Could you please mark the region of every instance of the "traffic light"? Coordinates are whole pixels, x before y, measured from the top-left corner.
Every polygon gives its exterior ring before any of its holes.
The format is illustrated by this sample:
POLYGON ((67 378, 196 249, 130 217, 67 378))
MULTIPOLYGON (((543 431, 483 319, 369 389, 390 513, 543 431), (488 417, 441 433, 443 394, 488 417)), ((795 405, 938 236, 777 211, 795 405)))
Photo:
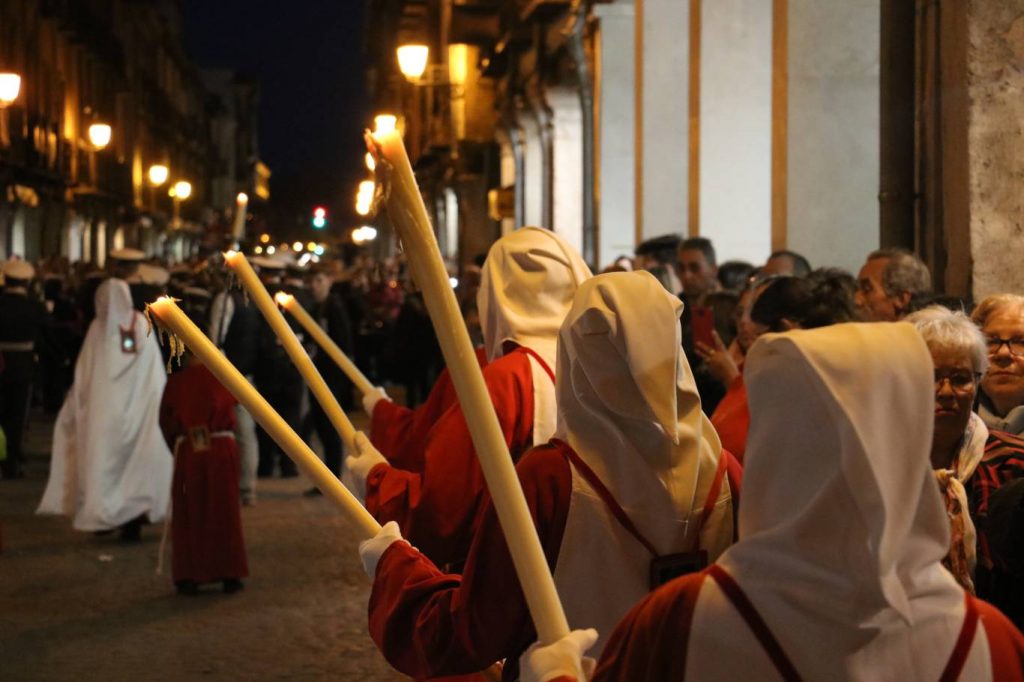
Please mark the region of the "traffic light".
POLYGON ((315 229, 322 229, 326 226, 327 218, 326 219, 327 212, 325 208, 321 206, 314 207, 313 213, 312 224, 315 229))

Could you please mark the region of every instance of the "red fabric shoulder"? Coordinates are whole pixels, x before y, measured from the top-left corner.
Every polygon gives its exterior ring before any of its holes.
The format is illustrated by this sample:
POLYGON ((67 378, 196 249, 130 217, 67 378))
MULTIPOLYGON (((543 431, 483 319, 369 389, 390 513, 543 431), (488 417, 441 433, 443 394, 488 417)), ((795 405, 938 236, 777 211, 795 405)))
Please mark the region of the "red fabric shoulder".
MULTIPOLYGON (((507 659, 505 678, 515 674, 520 654, 537 639, 495 510, 485 496, 479 530, 474 536, 462 576, 442 573, 422 554, 405 543, 394 543, 381 555, 369 603, 369 633, 387 660, 398 670, 417 679, 479 671, 499 659, 507 659)), ((549 566, 554 566, 560 548, 571 497, 571 470, 557 449, 542 446, 526 453, 517 466, 517 472, 549 566)))
POLYGON ((982 600, 973 598, 988 641, 993 674, 992 679, 998 682, 1024 682, 1024 635, 995 607, 982 600))
POLYGON ((675 579, 655 591, 634 607, 622 620, 611 635, 604 649, 593 678, 594 682, 620 682, 673 680, 677 682, 685 679, 689 637, 698 596, 708 574, 706 570, 675 579))

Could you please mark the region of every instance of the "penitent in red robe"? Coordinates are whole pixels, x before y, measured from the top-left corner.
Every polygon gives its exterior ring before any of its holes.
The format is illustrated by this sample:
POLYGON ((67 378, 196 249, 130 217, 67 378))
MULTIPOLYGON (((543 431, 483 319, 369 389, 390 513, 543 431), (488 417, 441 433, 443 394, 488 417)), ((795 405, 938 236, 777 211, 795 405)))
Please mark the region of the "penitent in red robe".
MULTIPOLYGON (((485 484, 468 428, 460 406, 456 402, 445 412, 430 433, 423 455, 422 467, 416 473, 381 464, 371 470, 366 481, 366 508, 381 524, 393 520, 398 523, 405 538, 439 565, 464 561, 468 551, 485 494, 485 484)), ((517 348, 487 365, 482 373, 512 458, 517 460, 532 444, 534 429, 534 391, 529 352, 523 348, 517 348)))
MULTIPOLYGON (((388 460, 392 466, 409 471, 417 472, 422 470, 423 456, 429 433, 447 409, 457 402, 457 396, 449 372, 446 368, 439 376, 424 403, 414 409, 399 405, 389 400, 381 400, 374 406, 369 435, 371 442, 388 460)), ((486 351, 482 348, 475 348, 475 355, 482 370, 487 364, 486 351)))
MULTIPOLYGON (((537 638, 500 524, 488 499, 462 575, 445 574, 419 552, 403 541, 392 544, 380 558, 369 604, 369 633, 389 663, 400 671, 418 679, 478 671, 505 658, 504 679, 517 679, 519 657, 537 638)), ((573 492, 573 474, 563 449, 569 446, 555 442, 531 449, 515 467, 549 567, 554 572, 562 544, 573 492)), ((721 456, 727 457, 729 484, 733 491, 739 492, 738 467, 733 457, 724 451, 721 456)))
POLYGON ((745 384, 741 373, 729 386, 725 395, 719 403, 711 417, 711 422, 719 436, 723 447, 731 453, 742 463, 744 458, 750 422, 750 415, 745 384))
POLYGON ((163 398, 160 421, 163 432, 176 454, 172 486, 172 507, 173 577, 174 581, 191 580, 200 583, 220 581, 229 578, 242 578, 248 575, 247 561, 241 524, 239 490, 239 455, 233 432, 235 424, 235 399, 204 366, 196 364, 179 371, 168 379, 163 398))
MULTIPOLYGON (((711 656, 715 652, 690 650, 689 639, 700 593, 715 566, 704 571, 674 580, 656 591, 632 609, 620 623, 605 647, 591 682, 652 682, 664 680, 682 681, 686 679, 687 656, 711 656)), ((966 595, 978 617, 978 629, 984 632, 990 652, 992 679, 1001 682, 1019 682, 1024 680, 1024 637, 1003 614, 987 603, 966 595)), ((957 666, 957 657, 965 657, 975 633, 971 632, 963 650, 959 641, 952 651, 934 652, 934 656, 948 656, 947 671, 957 666)), ((756 635, 761 644, 775 637, 768 629, 756 635)), ((883 664, 879 662, 878 675, 880 679, 886 676, 883 664)), ((785 664, 789 662, 783 651, 768 656, 780 655, 785 664)), ((570 682, 567 678, 561 677, 551 682, 570 682)), ((958 673, 948 679, 960 679, 958 673)))

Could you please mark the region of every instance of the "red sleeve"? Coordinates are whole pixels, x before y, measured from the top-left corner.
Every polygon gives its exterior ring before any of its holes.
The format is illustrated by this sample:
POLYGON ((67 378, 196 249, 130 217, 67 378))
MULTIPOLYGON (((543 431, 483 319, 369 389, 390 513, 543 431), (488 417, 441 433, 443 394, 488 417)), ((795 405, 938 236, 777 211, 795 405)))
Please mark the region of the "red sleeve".
POLYGON ((739 374, 729 386, 725 395, 719 403, 710 419, 718 434, 723 445, 727 449, 742 463, 744 457, 750 421, 750 416, 746 390, 742 374, 739 374))
POLYGON ((176 438, 182 431, 179 424, 176 405, 179 381, 180 375, 171 375, 165 385, 160 407, 159 418, 160 427, 165 440, 173 452, 173 445, 176 438))
POLYGON ((604 648, 592 682, 634 682, 646 680, 657 682, 665 680, 682 681, 685 675, 689 634, 698 595, 707 573, 703 571, 673 580, 652 593, 627 613, 613 632, 604 648))
MULTIPOLYGON (((462 561, 466 557, 484 495, 485 484, 465 419, 459 405, 455 404, 448 409, 431 432, 425 449, 422 470, 416 473, 381 465, 371 471, 366 482, 366 507, 379 522, 397 521, 405 537, 438 565, 462 561)), ((489 365, 484 371, 484 377, 506 442, 513 457, 524 451, 532 442, 533 418, 532 378, 528 356, 524 353, 512 353, 489 365)))
POLYGON ((989 645, 992 668, 992 679, 1001 682, 1019 682, 1024 680, 1024 636, 997 608, 975 597, 974 602, 978 609, 979 617, 984 628, 989 645))
MULTIPOLYGON (((449 372, 446 368, 439 376, 425 402, 414 410, 388 401, 381 401, 375 406, 371 417, 370 440, 392 465, 400 469, 416 472, 422 471, 425 448, 430 431, 450 406, 458 401, 449 372)), ((486 357, 478 352, 476 358, 481 368, 486 366, 486 357)))
MULTIPOLYGON (((369 603, 369 632, 391 666, 408 675, 419 678, 467 673, 480 670, 505 657, 507 666, 517 666, 519 655, 537 639, 497 516, 488 500, 483 512, 479 532, 475 534, 463 575, 443 574, 424 556, 404 543, 395 543, 381 556, 369 603)), ((571 497, 572 475, 567 462, 558 450, 547 446, 531 450, 516 468, 549 565, 554 566, 562 540, 571 497)))

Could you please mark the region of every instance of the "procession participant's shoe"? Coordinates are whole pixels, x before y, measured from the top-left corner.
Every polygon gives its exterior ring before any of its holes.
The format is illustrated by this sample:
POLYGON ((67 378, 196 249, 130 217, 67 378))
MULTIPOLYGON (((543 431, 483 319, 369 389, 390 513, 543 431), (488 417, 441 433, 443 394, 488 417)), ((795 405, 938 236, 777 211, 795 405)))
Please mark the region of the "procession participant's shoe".
POLYGON ((175 586, 178 594, 188 596, 194 596, 198 594, 199 590, 198 585, 194 580, 183 580, 175 581, 175 586))
POLYGON ((244 584, 241 579, 233 578, 223 580, 223 592, 226 594, 232 594, 244 590, 244 584))

